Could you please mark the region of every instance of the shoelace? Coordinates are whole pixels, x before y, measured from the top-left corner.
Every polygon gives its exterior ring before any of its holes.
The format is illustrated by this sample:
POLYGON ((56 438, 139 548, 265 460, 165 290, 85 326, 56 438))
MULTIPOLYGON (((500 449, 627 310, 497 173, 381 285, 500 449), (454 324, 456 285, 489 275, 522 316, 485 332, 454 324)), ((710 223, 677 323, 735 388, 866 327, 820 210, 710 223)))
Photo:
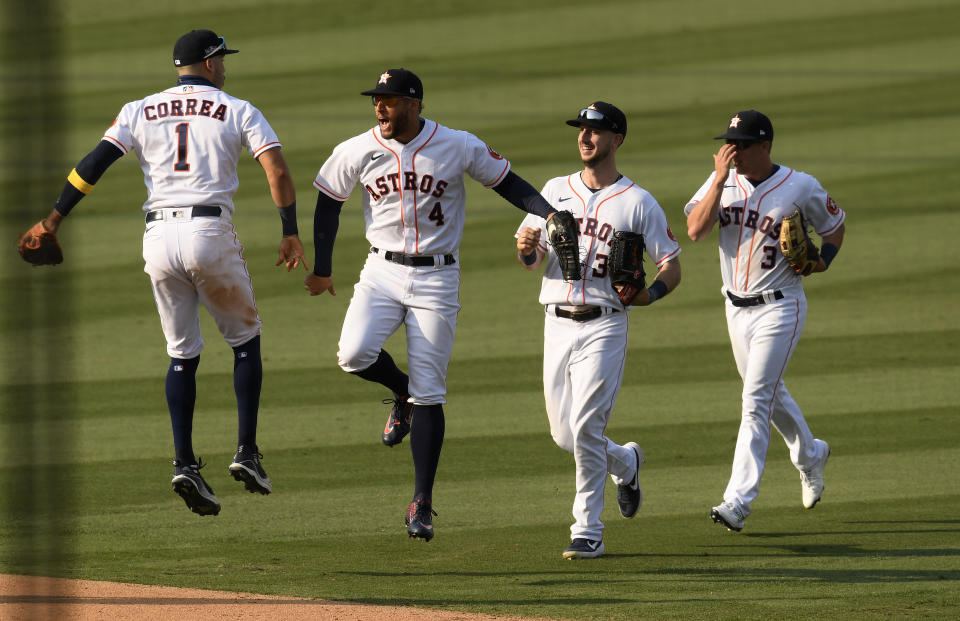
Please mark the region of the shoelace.
POLYGON ((409 423, 409 417, 403 417, 403 410, 405 406, 405 401, 398 399, 393 399, 389 398, 387 399, 383 399, 382 403, 386 405, 392 404, 399 412, 401 416, 397 418, 404 418, 404 422, 409 423))

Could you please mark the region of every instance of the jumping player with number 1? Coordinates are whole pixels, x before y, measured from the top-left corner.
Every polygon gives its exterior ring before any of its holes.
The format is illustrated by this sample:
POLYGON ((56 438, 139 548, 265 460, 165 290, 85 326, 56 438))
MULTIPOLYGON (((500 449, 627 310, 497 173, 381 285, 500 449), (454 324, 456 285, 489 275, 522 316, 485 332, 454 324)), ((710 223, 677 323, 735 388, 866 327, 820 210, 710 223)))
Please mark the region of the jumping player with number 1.
POLYGON ((459 303, 460 266, 459 251, 465 216, 465 174, 491 189, 519 208, 548 219, 556 212, 532 186, 511 171, 509 162, 471 133, 451 129, 420 116, 424 89, 418 76, 400 67, 382 72, 375 87, 360 94, 372 97, 377 126, 338 145, 319 171, 314 183, 319 190, 314 226, 316 260, 313 273, 304 280, 310 295, 335 294, 332 277, 332 253, 341 207, 357 185, 361 189, 366 235, 371 247, 343 322, 338 354, 341 369, 385 386, 393 393, 393 405, 381 440, 389 447, 398 444, 409 431, 415 471, 414 495, 405 515, 408 536, 429 541, 433 536, 432 492, 445 430, 444 410, 447 369, 453 346, 459 303), (382 345, 401 326, 405 326, 410 376, 400 370, 382 345))
POLYGON ((71 172, 53 211, 39 225, 54 234, 74 206, 91 191, 108 167, 126 152, 134 151, 143 170, 148 198, 143 205, 146 227, 143 239, 144 271, 149 275, 170 359, 166 382, 166 393, 173 430, 175 453, 173 487, 192 511, 200 515, 218 515, 222 506, 198 470, 203 464, 193 453, 192 426, 196 393, 195 376, 204 342, 201 337, 198 310, 200 303, 207 308, 234 355, 234 384, 238 409, 238 449, 227 471, 249 491, 269 495, 273 486, 261 464, 256 435, 262 375, 259 317, 251 281, 231 219, 235 209, 232 198, 238 187, 237 163, 242 150, 247 150, 263 167, 283 225, 277 265, 286 264, 287 272, 305 263, 297 229, 294 186, 277 137, 259 109, 220 90, 225 82, 224 56, 238 52, 227 48, 224 38, 209 30, 194 30, 177 39, 172 57, 178 72, 177 85, 125 105, 96 148, 83 158, 71 172))

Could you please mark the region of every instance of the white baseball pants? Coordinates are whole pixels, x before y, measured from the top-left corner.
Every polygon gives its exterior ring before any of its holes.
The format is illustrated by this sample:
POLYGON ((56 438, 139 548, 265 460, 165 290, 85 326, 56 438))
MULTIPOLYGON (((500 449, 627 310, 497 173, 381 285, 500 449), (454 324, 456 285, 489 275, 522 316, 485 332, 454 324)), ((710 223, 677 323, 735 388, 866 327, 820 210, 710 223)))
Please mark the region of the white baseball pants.
POLYGON ((750 505, 757 496, 769 446, 771 424, 782 435, 790 453, 791 460, 798 469, 808 468, 817 462, 819 455, 813 436, 798 406, 787 390, 782 379, 804 327, 807 310, 807 302, 801 287, 784 288, 784 299, 753 307, 736 307, 728 299, 726 309, 729 335, 738 370, 743 380, 742 415, 734 457, 731 476, 724 494, 724 500, 739 505, 745 515, 750 514, 750 505))
MULTIPOLYGON (((203 348, 198 311, 201 303, 207 308, 228 345, 235 348, 260 334, 261 323, 256 306, 252 283, 234 227, 227 217, 192 217, 187 213, 175 218, 171 217, 147 223, 143 239, 144 271, 149 275, 167 346, 168 355, 174 358, 189 359, 197 357, 203 348)), ((190 210, 165 210, 166 212, 190 210)))
POLYGON ((633 478, 636 466, 634 450, 617 444, 603 435, 611 414, 622 382, 627 343, 628 318, 626 313, 620 312, 601 316, 587 322, 578 322, 546 313, 544 332, 544 359, 543 374, 545 403, 552 436, 557 445, 574 454, 576 493, 572 511, 575 521, 571 528, 571 539, 581 537, 600 541, 604 527, 601 517, 604 504, 604 491, 607 472, 617 485, 633 478))
POLYGON ((445 404, 447 369, 453 348, 459 304, 460 271, 458 265, 430 267, 410 267, 387 261, 377 254, 369 254, 362 270, 344 319, 339 344, 339 366, 347 372, 361 371, 375 362, 387 338, 403 325, 406 332, 410 402, 419 405, 445 404))

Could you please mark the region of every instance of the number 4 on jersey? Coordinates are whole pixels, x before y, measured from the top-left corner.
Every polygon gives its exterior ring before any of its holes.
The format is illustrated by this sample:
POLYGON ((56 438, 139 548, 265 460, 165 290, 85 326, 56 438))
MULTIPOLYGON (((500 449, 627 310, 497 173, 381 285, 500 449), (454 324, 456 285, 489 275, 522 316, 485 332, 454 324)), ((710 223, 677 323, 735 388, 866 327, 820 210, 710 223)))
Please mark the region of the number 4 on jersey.
POLYGON ((435 222, 438 227, 444 225, 444 217, 441 206, 441 202, 437 202, 434 206, 429 215, 428 214, 428 219, 435 222))

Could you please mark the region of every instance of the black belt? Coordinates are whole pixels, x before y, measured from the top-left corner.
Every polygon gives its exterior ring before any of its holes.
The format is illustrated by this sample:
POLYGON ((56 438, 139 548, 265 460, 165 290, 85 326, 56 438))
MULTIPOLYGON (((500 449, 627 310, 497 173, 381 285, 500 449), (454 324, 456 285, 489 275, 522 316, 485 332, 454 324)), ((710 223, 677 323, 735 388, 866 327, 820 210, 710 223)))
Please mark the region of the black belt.
MULTIPOLYGON (((734 295, 728 291, 727 294, 733 305, 739 307, 749 307, 761 305, 767 303, 763 295, 760 295, 748 297, 739 297, 734 295)), ((784 294, 779 290, 775 290, 772 295, 775 300, 779 300, 784 298, 784 294)))
MULTIPOLYGON (((599 305, 594 307, 580 311, 570 311, 555 307, 555 314, 557 317, 570 319, 574 321, 581 322, 589 321, 598 318, 604 314, 604 308, 599 305)), ((611 308, 609 312, 615 313, 620 310, 611 308)))
MULTIPOLYGON (((217 206, 198 205, 179 208, 183 210, 191 209, 191 217, 219 217, 222 213, 221 207, 217 206)), ((164 219, 164 213, 162 209, 147 212, 144 222, 148 223, 156 220, 160 220, 164 219)), ((178 215, 175 210, 170 216, 173 218, 183 217, 184 214, 178 215)))
MULTIPOLYGON (((384 251, 381 256, 388 261, 408 266, 420 267, 435 266, 436 264, 433 256, 423 256, 411 255, 390 251, 384 251)), ((450 265, 455 263, 455 259, 453 255, 447 254, 443 256, 443 265, 450 265)), ((371 247, 372 252, 380 254, 381 251, 375 247, 371 247)))

